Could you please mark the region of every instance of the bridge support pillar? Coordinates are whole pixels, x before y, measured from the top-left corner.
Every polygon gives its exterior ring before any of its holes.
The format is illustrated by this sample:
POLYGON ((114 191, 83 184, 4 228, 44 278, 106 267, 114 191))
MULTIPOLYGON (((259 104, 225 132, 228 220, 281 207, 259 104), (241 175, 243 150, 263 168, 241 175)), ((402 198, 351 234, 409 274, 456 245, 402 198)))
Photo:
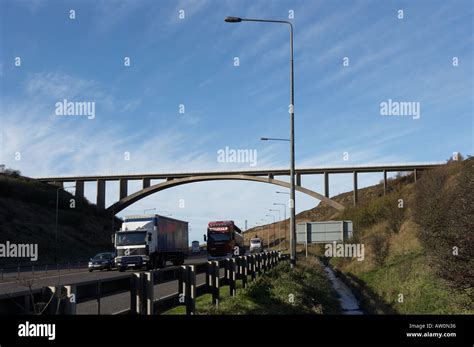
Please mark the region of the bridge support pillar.
POLYGON ((48 183, 57 187, 63 188, 64 186, 64 182, 60 181, 53 181, 48 183))
POLYGON ((76 180, 75 185, 75 196, 78 198, 84 198, 84 181, 80 180, 76 180))
POLYGON ((357 204, 358 200, 358 195, 357 178, 357 173, 355 170, 353 173, 354 195, 353 194, 354 207, 357 204))
POLYGON ((325 197, 328 197, 329 199, 329 176, 328 172, 324 172, 324 191, 325 197))
POLYGON ((416 184, 418 173, 417 169, 414 169, 413 176, 414 174, 414 181, 416 184))
POLYGON ((387 171, 385 170, 383 170, 383 191, 384 195, 386 195, 387 187, 387 171))
POLYGON ((104 210, 105 208, 105 195, 106 185, 106 181, 102 179, 98 179, 97 182, 97 192, 96 203, 98 210, 104 210))
POLYGON ((268 176, 269 179, 274 179, 274 175, 271 173, 269 173, 268 176))
POLYGON ((301 175, 302 174, 298 173, 296 175, 296 185, 301 186, 301 175))
POLYGON ((129 194, 127 194, 128 188, 128 180, 126 179, 121 178, 119 181, 119 200, 123 199, 124 198, 129 194))
POLYGON ((149 187, 150 187, 150 179, 148 178, 143 178, 142 181, 142 188, 145 189, 149 187))

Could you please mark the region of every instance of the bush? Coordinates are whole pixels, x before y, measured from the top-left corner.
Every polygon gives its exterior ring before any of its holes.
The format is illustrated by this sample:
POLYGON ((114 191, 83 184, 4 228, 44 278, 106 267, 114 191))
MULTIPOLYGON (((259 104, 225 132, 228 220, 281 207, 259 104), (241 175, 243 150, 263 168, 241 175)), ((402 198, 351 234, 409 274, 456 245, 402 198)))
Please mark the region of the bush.
POLYGON ((415 192, 415 204, 413 214, 414 220, 421 226, 419 234, 420 239, 439 275, 450 282, 454 286, 460 288, 471 288, 474 281, 474 263, 473 259, 474 247, 473 237, 474 225, 474 159, 469 159, 462 162, 450 162, 447 166, 428 171, 417 185, 415 192))
POLYGON ((387 220, 389 223, 389 230, 397 234, 404 220, 406 207, 402 208, 398 208, 399 199, 407 200, 401 190, 397 190, 377 199, 372 200, 360 205, 346 208, 342 214, 341 218, 345 220, 352 220, 354 224, 354 237, 358 240, 358 233, 362 230, 369 228, 378 223, 387 220))
POLYGON ((376 233, 370 238, 368 243, 371 251, 373 255, 373 259, 375 264, 380 267, 384 265, 389 253, 389 233, 390 232, 386 231, 381 233, 376 233))

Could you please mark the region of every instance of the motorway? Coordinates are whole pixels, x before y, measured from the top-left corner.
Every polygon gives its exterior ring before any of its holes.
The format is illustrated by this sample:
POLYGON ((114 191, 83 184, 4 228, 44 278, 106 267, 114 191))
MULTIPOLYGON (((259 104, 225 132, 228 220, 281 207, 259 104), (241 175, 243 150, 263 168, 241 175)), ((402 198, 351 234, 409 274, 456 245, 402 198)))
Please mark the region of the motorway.
MULTIPOLYGON (((86 269, 77 269, 70 271, 64 270, 59 273, 51 271, 47 274, 43 272, 38 272, 33 276, 30 274, 22 274, 19 280, 16 277, 16 272, 13 274, 6 274, 3 281, 0 281, 0 294, 10 294, 27 290, 29 286, 33 289, 49 286, 54 286, 71 284, 93 280, 107 279, 122 276, 124 272, 121 273, 116 270, 108 271, 96 271, 90 272, 86 269)), ((128 309, 130 304, 130 293, 127 292, 107 297, 101 299, 100 310, 100 314, 111 314, 123 310, 128 309)), ((155 300, 177 292, 178 290, 178 281, 171 281, 154 286, 155 300)), ((77 304, 77 314, 98 314, 98 304, 96 300, 86 302, 77 304)), ((185 264, 198 264, 207 262, 207 255, 192 256, 186 259, 185 264)), ((196 284, 199 285, 205 282, 205 274, 198 274, 196 277, 196 284)), ((126 273, 137 272, 129 270, 126 273)))

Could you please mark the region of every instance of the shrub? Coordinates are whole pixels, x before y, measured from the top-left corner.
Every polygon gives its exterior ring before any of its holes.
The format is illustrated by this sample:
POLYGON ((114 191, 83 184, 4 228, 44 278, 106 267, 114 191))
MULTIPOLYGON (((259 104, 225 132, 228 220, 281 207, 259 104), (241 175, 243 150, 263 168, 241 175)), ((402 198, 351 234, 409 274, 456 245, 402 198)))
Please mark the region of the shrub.
POLYGON ((473 259, 474 247, 473 235, 474 227, 474 159, 469 159, 462 162, 451 162, 447 166, 435 169, 426 173, 417 186, 415 192, 415 204, 413 214, 414 220, 421 226, 419 234, 420 239, 439 275, 450 282, 454 286, 460 288, 471 288, 474 280, 474 263, 473 259), (455 246, 458 251, 458 255, 455 254, 455 246))
POLYGON ((387 257, 389 253, 389 231, 379 233, 375 233, 368 241, 369 246, 373 256, 374 263, 379 266, 383 266, 387 257))

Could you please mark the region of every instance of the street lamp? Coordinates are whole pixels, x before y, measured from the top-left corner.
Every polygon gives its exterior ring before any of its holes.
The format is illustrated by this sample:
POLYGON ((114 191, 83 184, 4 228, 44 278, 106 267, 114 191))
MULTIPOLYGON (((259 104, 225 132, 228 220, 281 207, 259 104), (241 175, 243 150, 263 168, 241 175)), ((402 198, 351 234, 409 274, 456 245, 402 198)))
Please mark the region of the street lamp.
POLYGON ((278 236, 279 236, 278 240, 279 240, 278 244, 282 243, 281 242, 281 224, 280 226, 281 218, 281 211, 277 209, 269 209, 269 211, 276 212, 278 212, 279 226, 279 231, 278 236))
POLYGON ((57 258, 58 238, 58 220, 59 200, 59 190, 62 189, 75 188, 75 186, 61 187, 61 186, 56 188, 56 204, 55 223, 55 251, 54 258, 56 265, 57 263, 57 258))
MULTIPOLYGON (((275 218, 275 216, 273 215, 265 215, 268 217, 272 217, 273 219, 273 230, 274 240, 275 238, 275 225, 274 225, 276 221, 275 218)), ((269 245, 270 243, 270 237, 269 239, 269 245)))
POLYGON ((290 231, 291 264, 292 269, 296 264, 296 229, 295 206, 295 152, 294 129, 294 70, 293 47, 293 27, 291 21, 275 20, 247 19, 236 17, 226 17, 225 21, 229 23, 238 23, 243 21, 252 22, 279 23, 289 25, 290 33, 290 103, 289 107, 290 117, 290 225, 291 233, 290 231))
MULTIPOLYGON (((270 238, 269 231, 269 227, 267 227, 267 238, 268 250, 270 247, 270 238)), ((268 222, 264 219, 261 219, 262 222, 266 223, 268 222)), ((262 226, 263 228, 263 223, 262 226)))
POLYGON ((286 215, 286 204, 282 203, 273 203, 273 205, 279 205, 284 207, 284 219, 285 223, 284 221, 285 227, 285 242, 286 240, 286 218, 287 220, 286 215))
POLYGON ((271 138, 261 137, 260 140, 265 141, 286 141, 290 142, 290 139, 276 138, 271 138))

